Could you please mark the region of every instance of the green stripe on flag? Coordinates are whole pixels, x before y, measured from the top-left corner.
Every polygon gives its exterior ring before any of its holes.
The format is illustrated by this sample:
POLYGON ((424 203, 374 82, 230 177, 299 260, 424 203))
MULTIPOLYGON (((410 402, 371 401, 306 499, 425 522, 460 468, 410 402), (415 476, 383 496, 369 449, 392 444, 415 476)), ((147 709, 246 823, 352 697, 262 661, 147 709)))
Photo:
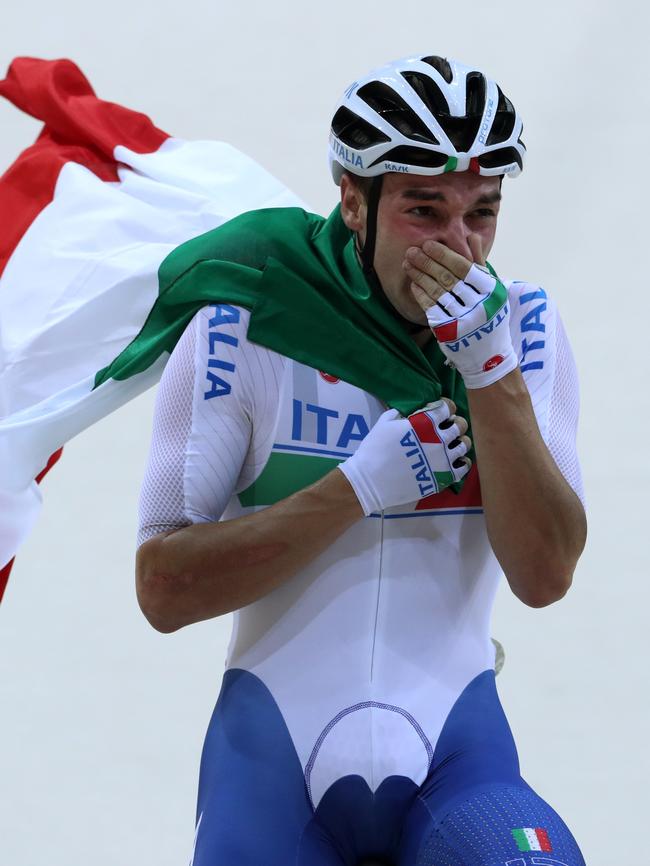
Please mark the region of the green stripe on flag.
POLYGON ((437 488, 436 493, 442 490, 450 485, 454 482, 454 478, 452 472, 433 472, 437 484, 437 488))
POLYGON ((456 157, 450 156, 447 161, 444 167, 444 173, 451 172, 456 170, 458 164, 458 160, 456 157))
POLYGON ((527 835, 523 829, 513 829, 512 832, 513 837, 518 847, 519 851, 524 852, 532 850, 527 835))
POLYGON ((238 495, 240 503, 243 507, 271 505, 283 499, 317 481, 337 466, 343 460, 300 454, 291 454, 280 452, 272 452, 267 464, 256 481, 238 495))
POLYGON ((506 302, 508 297, 507 290, 503 283, 497 279, 496 281, 496 285, 493 291, 483 303, 484 308, 486 315, 486 322, 490 321, 493 317, 506 302))

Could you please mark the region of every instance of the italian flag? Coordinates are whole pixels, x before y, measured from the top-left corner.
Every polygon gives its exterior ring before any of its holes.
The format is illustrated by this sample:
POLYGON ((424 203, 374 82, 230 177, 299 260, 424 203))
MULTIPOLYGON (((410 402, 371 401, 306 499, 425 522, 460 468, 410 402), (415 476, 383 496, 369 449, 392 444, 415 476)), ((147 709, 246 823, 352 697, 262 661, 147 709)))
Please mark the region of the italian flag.
POLYGON ((514 839, 517 844, 519 851, 523 852, 532 851, 552 852, 552 846, 547 831, 541 828, 520 828, 511 830, 514 839))
POLYGON ((304 203, 252 160, 224 142, 180 140, 160 130, 143 114, 97 98, 87 79, 72 61, 17 58, 0 84, 0 94, 21 110, 43 121, 43 129, 34 145, 26 149, 0 179, 0 569, 0 599, 16 552, 36 521, 42 501, 39 482, 59 458, 65 442, 157 382, 168 357, 167 353, 148 369, 125 380, 109 379, 94 389, 95 378, 139 333, 158 295, 158 266, 176 246, 246 211, 267 207, 304 207, 304 203))

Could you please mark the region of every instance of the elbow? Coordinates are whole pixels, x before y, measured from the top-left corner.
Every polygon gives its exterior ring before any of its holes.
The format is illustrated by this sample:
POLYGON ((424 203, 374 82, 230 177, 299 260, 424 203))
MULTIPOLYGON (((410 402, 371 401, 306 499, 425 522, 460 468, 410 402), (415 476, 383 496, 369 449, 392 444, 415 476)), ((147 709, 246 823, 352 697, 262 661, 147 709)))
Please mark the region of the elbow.
POLYGON ((562 584, 556 584, 526 591, 522 593, 516 593, 523 603, 532 608, 541 608, 549 606, 562 599, 568 591, 572 581, 562 584))
POLYGON ((181 592, 180 583, 187 583, 167 575, 160 568, 160 550, 163 538, 157 536, 144 543, 138 550, 136 556, 136 595, 141 611, 151 626, 157 631, 164 634, 174 633, 188 623, 181 616, 181 592))
POLYGON ((136 591, 138 603, 143 614, 151 626, 157 631, 164 634, 169 634, 178 630, 185 624, 180 619, 173 607, 169 602, 169 594, 165 577, 155 575, 147 575, 136 581, 136 591))
POLYGON ((527 575, 525 579, 514 580, 508 579, 515 595, 526 605, 533 608, 541 608, 549 606, 562 599, 568 592, 572 584, 573 574, 573 569, 555 570, 546 568, 543 572, 537 572, 527 575))
POLYGON ((543 538, 534 553, 529 549, 519 570, 512 575, 508 575, 508 580, 515 595, 526 605, 533 608, 547 607, 562 599, 568 592, 572 585, 574 572, 585 545, 586 537, 586 521, 583 520, 579 531, 561 544, 553 545, 543 538))
POLYGON ((170 634, 180 629, 184 624, 158 604, 155 599, 144 598, 138 593, 138 601, 143 614, 151 626, 157 631, 162 634, 170 634))

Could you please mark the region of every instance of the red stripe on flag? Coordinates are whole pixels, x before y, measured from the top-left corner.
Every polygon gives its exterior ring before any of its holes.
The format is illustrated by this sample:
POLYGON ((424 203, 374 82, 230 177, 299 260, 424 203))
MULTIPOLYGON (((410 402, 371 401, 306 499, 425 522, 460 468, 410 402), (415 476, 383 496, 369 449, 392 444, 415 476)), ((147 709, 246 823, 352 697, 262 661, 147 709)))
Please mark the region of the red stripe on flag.
POLYGON ((155 152, 169 136, 154 126, 146 115, 97 98, 89 82, 75 64, 66 59, 50 61, 23 57, 13 61, 4 80, 0 80, 0 94, 22 110, 45 123, 36 143, 25 150, 0 179, 0 275, 17 244, 41 210, 51 202, 59 172, 65 163, 72 161, 84 166, 105 181, 116 181, 118 177, 113 151, 117 145, 123 145, 139 153, 155 152))
MULTIPOLYGON (((0 603, 3 597, 12 568, 15 561, 15 557, 0 570, 0 603)), ((63 452, 63 448, 60 448, 50 456, 45 467, 37 476, 35 480, 39 483, 60 458, 63 452)))
POLYGON ((479 476, 475 462, 464 480, 461 491, 457 494, 448 488, 436 494, 423 498, 417 504, 414 510, 431 510, 476 507, 482 507, 482 501, 479 476))
POLYGON ((457 337, 458 323, 456 319, 446 324, 437 327, 433 329, 436 339, 440 342, 452 342, 456 341, 457 337))
POLYGON ((44 469, 36 476, 35 481, 40 484, 40 483, 50 470, 59 460, 63 452, 63 448, 60 448, 50 456, 46 465, 44 469))
POLYGON ((2 600, 6 587, 15 559, 15 557, 0 570, 0 602, 2 600))
POLYGON ((437 432, 434 424, 430 417, 424 412, 418 412, 409 416, 409 420, 417 435, 420 441, 424 443, 431 443, 436 444, 442 442, 437 432))
POLYGON ((552 852, 552 846, 548 834, 546 830, 542 828, 535 828, 535 832, 541 847, 541 850, 545 852, 552 852))
MULTIPOLYGON (((113 155, 116 145, 122 145, 138 153, 156 152, 169 135, 156 127, 146 115, 97 98, 90 84, 81 71, 72 61, 64 59, 49 61, 21 56, 13 61, 4 80, 0 80, 0 94, 22 110, 43 122, 44 126, 36 142, 21 153, 15 162, 0 178, 0 276, 17 245, 36 217, 52 200, 60 171, 67 162, 74 162, 83 166, 105 181, 118 181, 117 164, 113 155)), ((13 564, 13 559, 0 570, 0 601, 4 592, 13 564)), ((39 482, 63 453, 60 449, 49 458, 47 466, 35 479, 39 482)))

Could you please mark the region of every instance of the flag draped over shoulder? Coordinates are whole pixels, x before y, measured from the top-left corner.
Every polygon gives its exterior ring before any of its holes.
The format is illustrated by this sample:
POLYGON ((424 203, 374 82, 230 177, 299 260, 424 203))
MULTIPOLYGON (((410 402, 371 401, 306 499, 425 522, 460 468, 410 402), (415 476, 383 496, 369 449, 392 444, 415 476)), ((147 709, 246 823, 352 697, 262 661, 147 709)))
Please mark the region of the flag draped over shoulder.
POLYGON ((0 597, 15 553, 33 525, 41 504, 38 482, 60 456, 62 444, 155 383, 178 339, 197 309, 209 303, 229 302, 250 308, 249 339, 354 384, 406 415, 445 394, 467 415, 466 391, 456 371, 447 367, 435 340, 419 349, 381 290, 371 288, 361 269, 352 236, 337 207, 327 220, 304 210, 295 196, 250 159, 223 142, 184 142, 159 131, 146 116, 99 99, 74 63, 21 58, 13 63, 0 91, 18 107, 44 121, 43 132, 0 180, 0 371, 0 567, 0 597))
POLYGON ((0 94, 45 124, 35 144, 25 150, 0 180, 0 598, 15 554, 31 529, 42 505, 38 482, 58 458, 64 442, 157 382, 168 354, 163 352, 151 366, 123 380, 108 379, 96 388, 97 372, 111 363, 139 334, 159 294, 158 271, 161 262, 181 243, 214 228, 244 211, 267 207, 302 206, 300 200, 252 160, 223 142, 183 141, 158 130, 147 116, 99 99, 77 66, 70 61, 18 58, 0 85, 0 94))
POLYGON ((353 235, 343 222, 338 206, 327 220, 298 208, 265 209, 242 214, 224 225, 178 247, 162 263, 159 272, 160 293, 139 335, 97 378, 98 386, 112 378, 120 380, 142 373, 165 351, 170 353, 194 313, 207 303, 228 302, 251 309, 248 336, 252 341, 354 384, 406 415, 444 394, 465 407, 466 395, 461 379, 454 369, 448 366, 435 340, 430 340, 423 350, 418 347, 382 291, 371 288, 358 262, 353 235))

